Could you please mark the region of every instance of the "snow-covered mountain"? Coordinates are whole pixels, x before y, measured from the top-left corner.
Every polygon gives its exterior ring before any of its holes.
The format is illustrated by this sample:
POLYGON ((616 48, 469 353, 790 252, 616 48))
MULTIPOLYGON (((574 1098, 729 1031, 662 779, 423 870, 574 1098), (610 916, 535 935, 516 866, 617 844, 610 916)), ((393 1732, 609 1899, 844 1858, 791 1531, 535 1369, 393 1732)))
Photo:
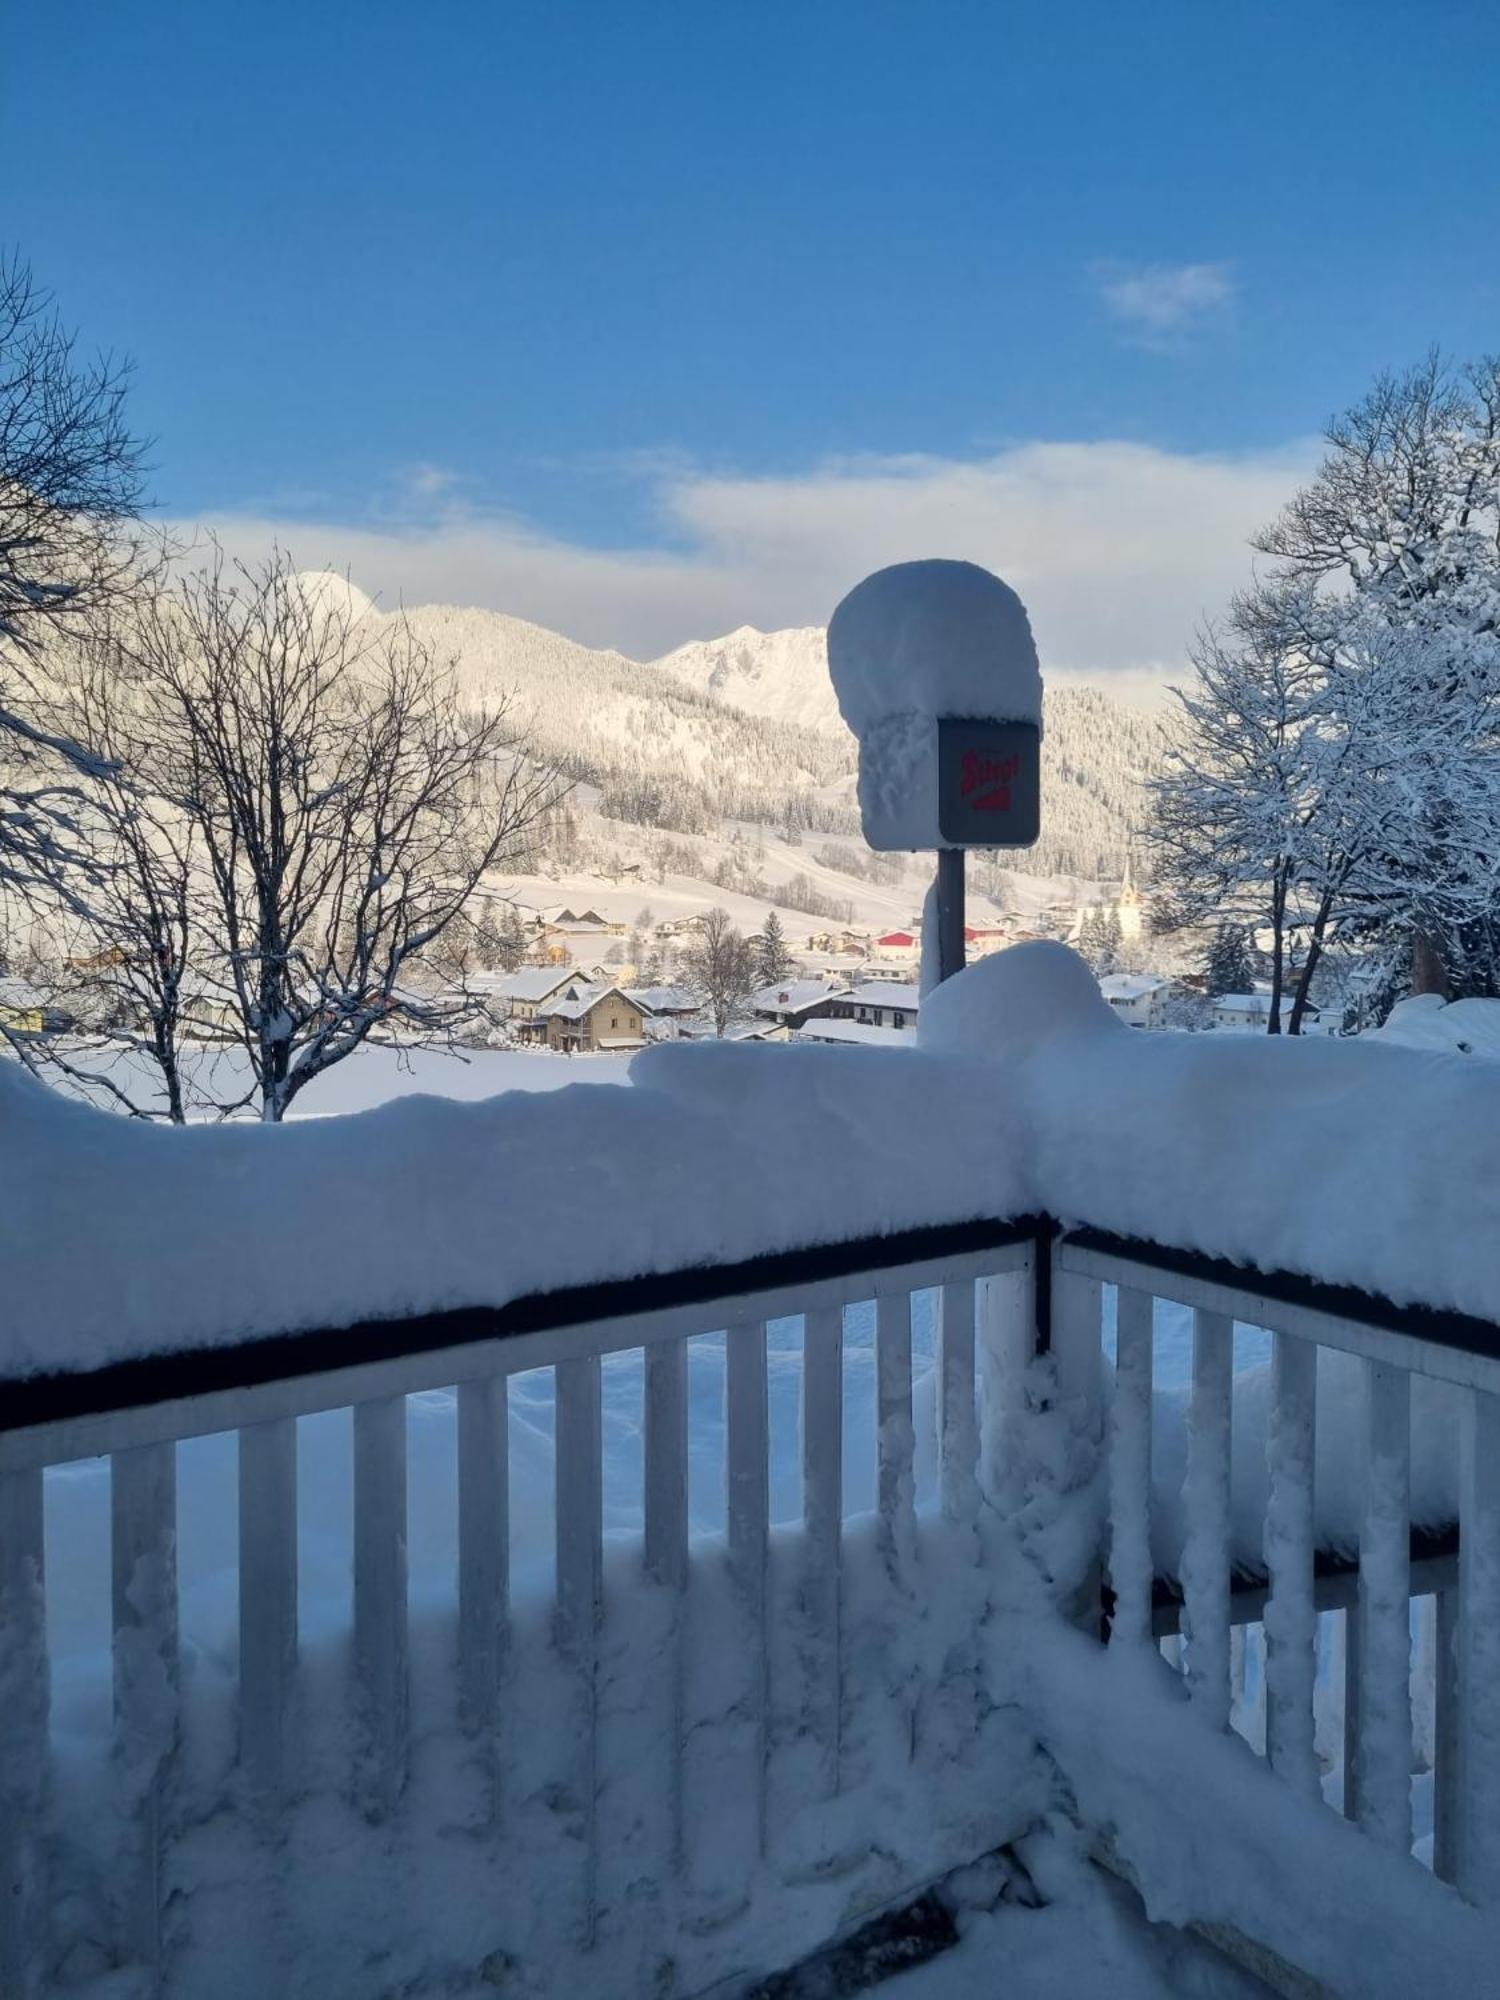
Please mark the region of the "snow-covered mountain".
POLYGON ((835 732, 842 727, 828 671, 825 630, 816 626, 766 632, 744 625, 721 638, 688 643, 655 662, 657 668, 695 690, 754 715, 793 722, 807 728, 835 732))
MULTIPOLYGON (((855 746, 839 717, 827 671, 825 635, 819 627, 762 632, 748 626, 717 639, 691 643, 654 662, 637 662, 616 651, 589 648, 524 620, 476 607, 424 606, 405 612, 413 629, 443 658, 455 661, 462 691, 477 702, 508 698, 535 749, 579 782, 587 809, 609 823, 689 836, 718 835, 731 825, 799 828, 811 837, 858 842, 859 821, 854 798, 855 746)), ((1144 809, 1142 782, 1156 765, 1158 724, 1149 714, 1090 688, 1062 688, 1046 696, 1043 840, 1013 863, 1026 874, 1116 880, 1144 809)))

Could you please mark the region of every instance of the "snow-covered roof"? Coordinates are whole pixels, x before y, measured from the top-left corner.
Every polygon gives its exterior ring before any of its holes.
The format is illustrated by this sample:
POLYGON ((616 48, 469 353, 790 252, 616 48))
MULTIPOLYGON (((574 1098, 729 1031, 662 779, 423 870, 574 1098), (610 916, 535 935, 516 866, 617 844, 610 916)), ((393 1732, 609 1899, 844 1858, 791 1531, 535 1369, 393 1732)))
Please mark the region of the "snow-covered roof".
POLYGON ((910 1049, 913 1045, 911 1032, 851 1021, 818 1018, 805 1023, 796 1033, 796 1040, 900 1049, 910 1049))
POLYGON ((857 1004, 896 1008, 908 1011, 916 1011, 920 1003, 920 990, 916 985, 893 981, 868 981, 853 985, 847 997, 857 1004))
POLYGON ((1169 987, 1170 981, 1154 974, 1136 973, 1116 973, 1105 975, 1098 983, 1107 1000, 1126 1000, 1143 998, 1169 987))
POLYGON ((568 969, 555 967, 537 968, 528 967, 503 975, 478 975, 473 983, 482 985, 497 996, 526 1001, 542 1001, 577 976, 568 969))
POLYGON ((700 1003, 696 996, 684 988, 667 985, 644 988, 624 989, 625 997, 644 1012, 653 1014, 694 1013, 700 1010, 700 1003))
POLYGON ((1213 1003, 1215 1007, 1242 1012, 1268 1013, 1270 1008, 1270 994, 1257 992, 1253 993, 1221 994, 1214 997, 1213 1003))
POLYGON ((837 995, 842 996, 846 989, 817 978, 808 977, 784 982, 764 988, 753 995, 751 1003, 755 1011, 762 1013, 799 1012, 837 995))
POLYGON ((565 991, 538 1009, 540 1018, 554 1018, 577 1021, 582 1019, 598 1004, 612 995, 629 1004, 627 995, 616 986, 576 982, 568 985, 565 991))

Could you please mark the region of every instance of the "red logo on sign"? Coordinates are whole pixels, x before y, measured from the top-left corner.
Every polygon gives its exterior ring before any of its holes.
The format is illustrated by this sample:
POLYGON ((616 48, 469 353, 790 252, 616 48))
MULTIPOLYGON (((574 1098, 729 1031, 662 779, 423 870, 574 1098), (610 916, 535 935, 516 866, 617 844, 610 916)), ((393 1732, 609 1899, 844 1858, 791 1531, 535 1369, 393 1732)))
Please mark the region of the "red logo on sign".
POLYGON ((1002 758, 994 758, 975 751, 967 751, 962 758, 960 792, 962 800, 975 811, 1005 813, 1011 811, 1011 785, 1018 771, 1020 759, 1016 753, 1002 758))

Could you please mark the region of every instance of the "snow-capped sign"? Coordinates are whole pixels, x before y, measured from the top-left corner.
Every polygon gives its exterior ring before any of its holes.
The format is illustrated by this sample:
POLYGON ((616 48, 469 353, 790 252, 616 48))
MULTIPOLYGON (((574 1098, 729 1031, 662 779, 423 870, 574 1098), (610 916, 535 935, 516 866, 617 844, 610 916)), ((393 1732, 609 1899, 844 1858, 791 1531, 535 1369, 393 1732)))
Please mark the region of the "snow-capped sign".
POLYGON ((1041 676, 1025 606, 1009 585, 977 565, 948 559, 893 565, 866 578, 837 606, 828 629, 829 668, 841 713, 859 743, 859 799, 865 839, 876 850, 1024 846, 1039 835, 1041 676))

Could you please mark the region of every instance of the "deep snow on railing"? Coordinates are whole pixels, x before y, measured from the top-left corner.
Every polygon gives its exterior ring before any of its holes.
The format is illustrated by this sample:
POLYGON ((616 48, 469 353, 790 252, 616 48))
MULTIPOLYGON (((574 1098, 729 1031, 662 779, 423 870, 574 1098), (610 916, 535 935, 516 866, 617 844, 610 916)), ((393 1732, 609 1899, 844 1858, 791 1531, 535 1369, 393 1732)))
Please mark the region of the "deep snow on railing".
POLYGON ((724 1976, 768 1969, 1019 1832, 1046 1802, 1047 1782, 1014 1707, 998 1701, 978 1638, 987 1588, 980 1518, 985 1467, 976 1383, 1000 1412, 999 1375, 1030 1352, 1030 1225, 966 1226, 767 1264, 720 1298, 713 1271, 615 1288, 612 1313, 580 1321, 567 1294, 474 1322, 412 1321, 405 1353, 277 1375, 262 1343, 217 1355, 218 1387, 155 1371, 156 1401, 119 1400, 144 1378, 117 1372, 53 1382, 13 1404, 0 1439, 0 1887, 0 1991, 62 1993, 112 1967, 133 1968, 160 1992, 355 1994, 408 1982, 515 1977, 523 1990, 693 1993, 724 1976), (67 1462, 107 1451, 112 1689, 68 1687, 49 1733, 47 1540, 65 1523, 67 1462), (351 1596, 345 1629, 318 1608, 316 1636, 299 1640, 300 1487, 321 1413, 347 1408, 352 1429, 351 1596), (183 1641, 176 1570, 185 1504, 213 1510, 202 1447, 232 1417, 237 1435, 232 1545, 219 1553, 239 1614, 183 1641), (508 1472, 508 1388, 543 1369, 552 1375, 555 1434, 551 1577, 511 1581, 511 1510, 538 1497, 508 1472), (801 1520, 773 1529, 768 1478, 767 1322, 800 1319, 801 1520), (724 1534, 690 1535, 689 1349, 722 1328, 724 1534), (605 1536, 602 1369, 638 1367, 641 1534, 605 1536), (873 1302, 874 1492, 851 1507, 843 1472, 846 1315, 873 1302), (442 1465, 425 1449, 420 1477, 453 1481, 451 1538, 438 1571, 432 1534, 412 1568, 407 1442, 415 1408, 452 1392, 442 1465), (918 1507, 912 1398, 912 1295, 936 1321, 938 1474, 930 1506, 918 1507))
POLYGON ((1059 1265, 1096 1315, 1101 1286, 1114 1289, 1114 1363, 1108 1427, 1107 1628, 1111 1646, 1126 1648, 1177 1635, 1168 1655, 1181 1666, 1193 1704, 1218 1729, 1245 1703, 1247 1650, 1259 1719, 1243 1728, 1286 1784, 1308 1797, 1328 1796, 1377 1841, 1400 1854, 1413 1847, 1412 1774, 1432 1775, 1431 1864, 1475 1903, 1500 1900, 1500 1327, 1457 1314, 1414 1311, 1281 1275, 1236 1271, 1213 1260, 1081 1230, 1061 1242, 1059 1265), (1156 1301, 1192 1310, 1192 1364, 1180 1489, 1164 1491, 1151 1463, 1166 1428, 1152 1381, 1156 1301), (1341 1678, 1325 1706, 1338 1717, 1340 1742, 1319 1758, 1319 1658, 1341 1678), (1236 1326, 1270 1334, 1270 1362, 1235 1376, 1236 1326), (1259 1402, 1248 1423, 1234 1424, 1236 1396, 1259 1402))
MULTIPOLYGON (((1151 1799, 1128 1754, 1137 1722, 1179 1777, 1163 1817, 1204 1786, 1236 1712, 1237 1621, 1264 1631, 1265 1768, 1235 1807, 1287 1802, 1276 1833, 1350 1883, 1351 1847, 1386 1905, 1474 1945, 1474 1912, 1411 1863, 1412 1593, 1443 1592, 1430 1645, 1437 1869, 1486 1906, 1500 1889, 1500 1286, 1494 1226, 1500 1070, 1402 1051, 1130 1034, 1070 953, 1036 946, 986 960, 932 995, 913 1051, 651 1050, 626 1088, 455 1107, 421 1101, 300 1131, 143 1132, 0 1073, 0 1992, 62 1991, 131 1967, 162 1991, 360 1993, 457 1981, 674 1996, 775 1966, 1019 1832, 1060 1794, 1117 1834, 1151 1799), (790 1321, 802 1434, 795 1506, 773 1511, 767 1327, 790 1321), (721 1344, 722 1505, 706 1520, 683 1394, 703 1336, 721 1344), (1329 1758, 1317 1638, 1354 1565, 1348 1759, 1329 1758), (628 1356, 640 1470, 627 1524, 614 1517, 601 1439, 603 1394, 628 1356), (930 1505, 917 1493, 912 1302, 937 1316, 937 1474, 930 1505), (868 1321, 870 1495, 850 1497, 840 1405, 868 1321), (1153 1378, 1159 1300, 1194 1315, 1191 1382, 1183 1397, 1153 1378), (528 1380, 546 1376, 548 1507, 530 1468, 508 1466, 528 1380), (1145 1710, 1164 1675, 1154 1646, 1179 1614, 1190 1705, 1145 1710), (1235 1376, 1235 1327, 1267 1329, 1268 1364, 1235 1376), (200 1552, 193 1618, 182 1621, 177 1555, 191 1537, 200 1552), (56 1643, 86 1597, 97 1645, 56 1643), (545 1511, 546 1571, 510 1558, 535 1548, 545 1511), (68 1468, 105 1453, 109 1480, 68 1468), (1374 1838, 1338 1826, 1320 1791, 1374 1838), (348 1492, 322 1474, 347 1452, 348 1492)), ((1307 1880, 1246 1892, 1235 1908, 1338 1990, 1399 1990, 1407 1962, 1385 1936, 1360 1963, 1352 1917, 1307 1916, 1307 1880)), ((1172 1912, 1226 1900, 1197 1866, 1199 1840, 1230 1841, 1235 1812, 1176 1840, 1172 1912)), ((1143 1838, 1122 1858, 1147 1874, 1168 1844, 1143 1838)))

